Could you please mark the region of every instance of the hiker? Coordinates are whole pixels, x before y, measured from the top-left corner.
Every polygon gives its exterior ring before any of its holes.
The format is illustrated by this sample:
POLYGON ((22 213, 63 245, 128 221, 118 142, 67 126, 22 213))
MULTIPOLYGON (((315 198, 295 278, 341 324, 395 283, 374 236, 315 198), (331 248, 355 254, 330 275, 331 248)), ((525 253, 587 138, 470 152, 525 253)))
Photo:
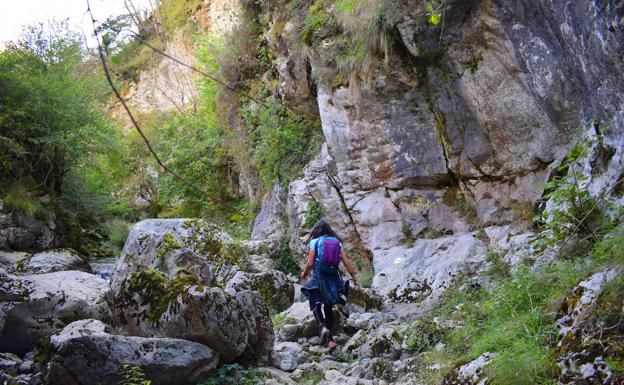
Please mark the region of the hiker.
POLYGON ((313 271, 312 277, 301 289, 304 295, 308 298, 311 310, 319 327, 320 333, 320 345, 328 347, 331 352, 337 347, 333 338, 332 329, 334 325, 333 306, 337 304, 345 305, 345 300, 341 297, 341 293, 346 296, 348 291, 348 282, 343 281, 338 268, 341 260, 352 278, 354 287, 359 289, 360 285, 357 279, 351 262, 345 252, 340 239, 328 223, 321 219, 315 223, 309 237, 307 261, 304 269, 301 274, 301 279, 305 280, 309 273, 313 271))

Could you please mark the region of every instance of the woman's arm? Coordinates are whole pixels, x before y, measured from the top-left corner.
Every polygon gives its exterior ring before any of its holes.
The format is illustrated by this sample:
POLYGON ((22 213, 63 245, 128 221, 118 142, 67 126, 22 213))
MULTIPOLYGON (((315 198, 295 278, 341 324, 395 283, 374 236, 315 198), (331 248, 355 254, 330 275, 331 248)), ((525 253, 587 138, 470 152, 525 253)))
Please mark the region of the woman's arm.
POLYGON ((341 249, 341 258, 344 265, 347 270, 351 276, 353 281, 354 285, 355 288, 360 289, 360 285, 356 277, 356 273, 354 268, 344 249, 341 249))
POLYGON ((310 249, 308 253, 306 264, 304 269, 301 274, 301 279, 304 280, 308 275, 312 269, 314 264, 315 255, 315 251, 314 249, 310 249))

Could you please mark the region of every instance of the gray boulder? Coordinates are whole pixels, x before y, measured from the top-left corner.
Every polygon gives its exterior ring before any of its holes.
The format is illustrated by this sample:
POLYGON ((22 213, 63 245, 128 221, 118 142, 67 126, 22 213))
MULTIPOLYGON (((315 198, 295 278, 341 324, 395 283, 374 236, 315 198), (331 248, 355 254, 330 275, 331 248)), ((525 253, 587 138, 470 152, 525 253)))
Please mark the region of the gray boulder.
POLYGON ((217 287, 208 288, 200 285, 184 286, 179 282, 180 286, 172 285, 166 281, 153 281, 138 279, 131 279, 122 288, 113 303, 113 325, 127 334, 142 336, 151 336, 180 338, 200 342, 219 352, 222 361, 227 362, 237 359, 255 361, 265 359, 273 346, 273 327, 268 309, 257 292, 245 291, 230 294, 217 287), (166 288, 160 291, 163 284, 166 288), (167 290, 180 290, 172 292, 167 290))
POLYGON ((14 276, 0 273, 0 306, 0 313, 4 313, 4 326, 0 332, 0 351, 11 352, 21 355, 35 348, 40 338, 51 335, 57 330, 76 320, 88 318, 102 319, 108 317, 108 307, 104 297, 110 289, 106 281, 94 275, 79 271, 63 271, 36 275, 14 276))
MULTIPOLYGON (((300 337, 309 338, 314 336, 318 336, 319 332, 318 326, 309 308, 308 302, 294 302, 290 308, 280 313, 277 317, 283 321, 277 331, 276 339, 279 341, 297 341, 300 337)), ((344 324, 344 320, 341 313, 335 308, 334 313, 335 325, 334 334, 339 333, 342 329, 342 324, 344 324)))
POLYGON ((227 282, 225 289, 228 292, 233 293, 246 290, 257 291, 266 304, 274 311, 282 311, 288 308, 292 304, 294 296, 294 288, 292 283, 284 273, 276 270, 272 270, 261 273, 250 273, 239 271, 227 282))
POLYGON ((181 269, 200 277, 201 284, 210 285, 214 278, 215 264, 222 265, 233 265, 242 258, 243 254, 232 242, 232 238, 214 225, 198 219, 148 219, 135 224, 132 228, 111 277, 111 285, 113 293, 117 295, 125 280, 133 274, 146 269, 155 269, 170 277, 175 276, 181 269))
POLYGON ((85 385, 107 385, 119 383, 121 379, 120 374, 124 364, 135 365, 141 368, 152 383, 162 385, 193 385, 205 378, 216 368, 219 360, 217 352, 202 344, 184 340, 165 338, 149 338, 122 336, 109 334, 104 323, 96 320, 82 320, 71 323, 57 335, 52 336, 50 341, 53 352, 50 361, 46 364, 44 380, 44 384, 85 385))
POLYGON ((18 261, 14 272, 22 274, 41 274, 59 271, 73 270, 77 270, 91 273, 91 268, 88 261, 71 250, 65 249, 46 251, 26 256, 18 261))

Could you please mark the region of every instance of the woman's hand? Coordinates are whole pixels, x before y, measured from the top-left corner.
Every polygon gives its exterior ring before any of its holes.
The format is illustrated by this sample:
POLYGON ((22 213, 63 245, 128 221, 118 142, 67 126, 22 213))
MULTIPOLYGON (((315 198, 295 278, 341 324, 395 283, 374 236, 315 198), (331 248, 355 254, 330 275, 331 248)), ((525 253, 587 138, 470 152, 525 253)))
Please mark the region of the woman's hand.
POLYGON ((353 282, 355 290, 356 289, 361 290, 361 288, 360 283, 356 280, 354 278, 354 282, 353 282))
POLYGON ((308 275, 306 269, 305 269, 301 272, 300 276, 302 281, 306 279, 307 275, 308 275))

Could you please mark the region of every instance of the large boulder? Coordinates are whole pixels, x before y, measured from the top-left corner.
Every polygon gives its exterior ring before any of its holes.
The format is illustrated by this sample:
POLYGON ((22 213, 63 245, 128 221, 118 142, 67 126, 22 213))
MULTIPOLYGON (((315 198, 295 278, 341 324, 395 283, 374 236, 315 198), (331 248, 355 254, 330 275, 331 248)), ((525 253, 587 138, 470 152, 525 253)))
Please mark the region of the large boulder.
POLYGON ((15 273, 26 274, 40 274, 60 271, 73 270, 77 270, 91 273, 91 268, 88 261, 71 250, 65 249, 60 249, 36 253, 32 255, 28 255, 18 261, 15 268, 15 273))
POLYGON ((146 219, 134 225, 130 232, 111 278, 112 293, 118 293, 124 281, 134 273, 147 269, 155 269, 168 276, 174 276, 181 270, 185 270, 194 274, 200 278, 200 282, 205 285, 210 285, 214 278, 214 265, 231 265, 242 261, 242 255, 232 242, 231 237, 222 231, 216 226, 198 219, 146 219))
POLYGON ((51 350, 49 360, 46 366, 44 380, 45 384, 84 385, 106 385, 119 383, 122 379, 120 375, 124 365, 134 365, 141 368, 152 383, 162 385, 194 385, 207 377, 218 365, 218 353, 203 344, 189 341, 169 338, 146 338, 115 335, 109 334, 105 324, 96 320, 83 320, 71 323, 57 335, 52 336, 50 340, 51 350))
POLYGON ((294 287, 285 274, 276 270, 273 270, 261 273, 249 273, 242 271, 238 271, 226 284, 225 290, 231 293, 247 290, 257 291, 266 304, 274 311, 282 311, 288 308, 292 304, 294 297, 294 287))
POLYGON ((0 272, 0 313, 4 314, 4 327, 0 329, 0 351, 17 353, 21 355, 33 349, 41 338, 52 334, 57 330, 76 320, 88 318, 102 319, 108 317, 108 307, 104 297, 109 290, 108 282, 94 275, 79 271, 63 271, 43 274, 19 276, 13 276, 0 272))
POLYGON ((432 239, 417 239, 411 247, 397 246, 381 253, 374 259, 375 273, 373 288, 379 293, 394 301, 401 302, 414 302, 437 297, 452 283, 455 276, 461 273, 472 274, 476 273, 486 265, 486 248, 482 242, 472 234, 458 235, 432 239))
POLYGON ((113 325, 130 335, 180 338, 200 342, 218 351, 223 362, 228 362, 235 359, 252 361, 263 360, 271 350, 273 345, 273 328, 268 309, 257 292, 243 291, 230 294, 217 287, 210 288, 200 285, 189 285, 194 281, 184 281, 185 276, 179 276, 170 281, 155 270, 138 273, 126 281, 113 301, 113 325))

